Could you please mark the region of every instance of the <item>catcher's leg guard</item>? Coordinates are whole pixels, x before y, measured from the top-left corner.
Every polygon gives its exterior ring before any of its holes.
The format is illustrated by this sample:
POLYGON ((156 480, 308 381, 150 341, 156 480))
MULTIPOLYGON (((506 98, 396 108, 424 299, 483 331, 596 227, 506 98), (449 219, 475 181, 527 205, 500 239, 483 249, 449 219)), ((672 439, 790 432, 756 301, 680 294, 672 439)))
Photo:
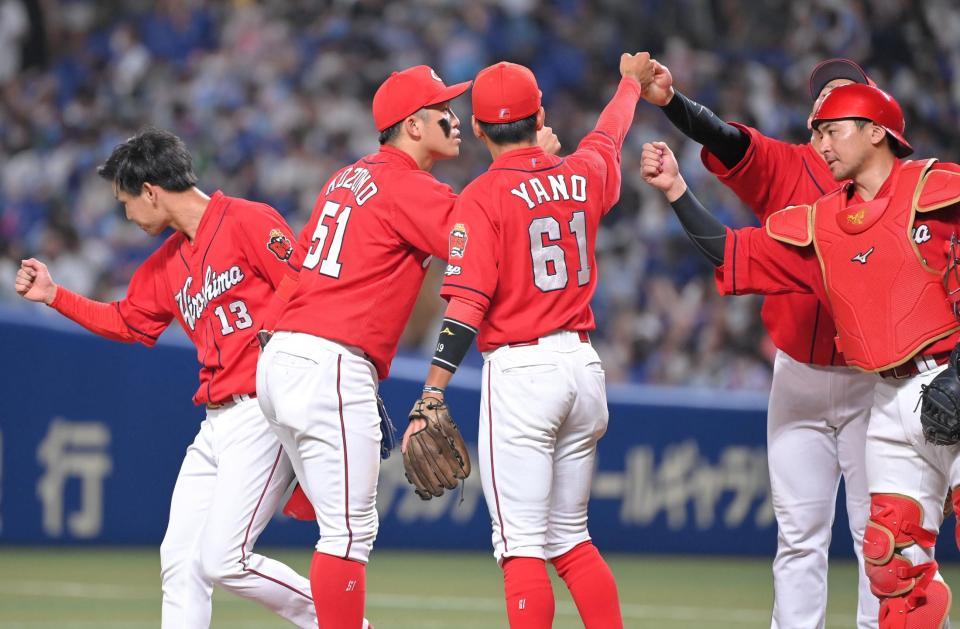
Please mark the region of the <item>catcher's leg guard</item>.
POLYGON ((916 544, 923 548, 933 548, 937 534, 922 528, 922 509, 918 502, 905 496, 886 494, 876 494, 871 497, 871 514, 864 536, 864 555, 866 572, 871 584, 871 590, 881 601, 879 620, 880 629, 939 629, 945 622, 950 606, 950 592, 945 583, 932 580, 938 569, 935 560, 914 566, 900 551, 916 544))

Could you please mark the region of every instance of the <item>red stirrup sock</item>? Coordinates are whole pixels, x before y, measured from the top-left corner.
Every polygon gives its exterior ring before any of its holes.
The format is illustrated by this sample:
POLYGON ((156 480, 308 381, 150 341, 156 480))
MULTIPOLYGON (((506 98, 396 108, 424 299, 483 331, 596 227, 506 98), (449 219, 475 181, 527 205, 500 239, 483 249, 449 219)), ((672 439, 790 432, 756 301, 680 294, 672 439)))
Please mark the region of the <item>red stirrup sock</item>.
POLYGON ((553 622, 555 605, 552 587, 546 568, 546 563, 542 559, 523 557, 514 557, 505 559, 502 565, 504 575, 504 586, 508 618, 511 629, 551 629, 553 622))
POLYGON ((359 562, 322 553, 314 552, 310 573, 311 589, 320 629, 358 629, 362 626, 365 602, 365 564, 359 562))
POLYGON ((586 541, 576 546, 566 553, 552 560, 558 574, 565 582, 573 598, 586 629, 621 629, 623 625, 616 582, 610 569, 592 542, 586 541))

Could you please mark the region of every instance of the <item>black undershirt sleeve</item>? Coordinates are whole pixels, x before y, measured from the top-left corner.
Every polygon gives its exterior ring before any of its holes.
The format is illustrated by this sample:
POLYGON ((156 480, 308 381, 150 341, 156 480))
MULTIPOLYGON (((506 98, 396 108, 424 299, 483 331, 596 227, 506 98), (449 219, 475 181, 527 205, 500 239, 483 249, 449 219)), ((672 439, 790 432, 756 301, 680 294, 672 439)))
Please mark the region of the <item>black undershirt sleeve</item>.
POLYGON ((722 223, 705 208, 689 189, 671 205, 688 236, 700 252, 717 267, 723 265, 726 233, 726 226, 722 223))
POLYGON ((675 90, 673 97, 669 103, 661 108, 676 128, 689 138, 702 145, 729 169, 737 165, 745 156, 750 143, 750 136, 740 129, 721 120, 714 112, 675 90))

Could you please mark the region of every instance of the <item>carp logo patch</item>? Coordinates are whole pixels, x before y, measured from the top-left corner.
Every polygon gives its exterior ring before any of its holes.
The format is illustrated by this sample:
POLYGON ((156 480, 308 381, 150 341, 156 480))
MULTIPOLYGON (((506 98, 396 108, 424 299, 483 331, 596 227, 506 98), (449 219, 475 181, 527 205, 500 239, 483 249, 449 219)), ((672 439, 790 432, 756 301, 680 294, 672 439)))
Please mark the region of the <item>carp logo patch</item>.
POLYGON ((291 256, 293 252, 293 246, 289 238, 279 229, 274 229, 270 231, 267 247, 279 260, 284 261, 288 260, 291 256))
POLYGON ((927 241, 931 240, 932 236, 929 227, 925 224, 920 224, 916 229, 914 235, 914 240, 917 245, 922 244, 927 241))
POLYGON ((865 215, 865 209, 860 209, 859 211, 850 213, 846 216, 848 223, 857 225, 861 225, 864 223, 865 215))
POLYGON ((462 223, 456 223, 450 233, 449 244, 449 254, 450 258, 463 258, 467 244, 468 234, 466 225, 462 223))

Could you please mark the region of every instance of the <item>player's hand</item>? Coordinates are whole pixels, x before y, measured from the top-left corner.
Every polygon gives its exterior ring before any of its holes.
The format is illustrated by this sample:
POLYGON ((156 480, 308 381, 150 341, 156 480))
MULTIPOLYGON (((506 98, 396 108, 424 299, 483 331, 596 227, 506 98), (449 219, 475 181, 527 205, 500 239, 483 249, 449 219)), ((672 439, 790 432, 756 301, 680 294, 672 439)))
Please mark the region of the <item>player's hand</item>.
POLYGON ((686 190, 686 185, 679 173, 679 166, 673 153, 665 142, 644 143, 642 152, 641 165, 641 174, 646 183, 664 192, 670 202, 676 201, 686 190))
POLYGON ((654 75, 650 84, 643 87, 642 98, 654 105, 662 107, 668 104, 674 96, 673 79, 669 69, 655 60, 651 60, 654 67, 654 75))
POLYGON ((21 266, 16 275, 15 284, 16 292, 27 300, 50 305, 56 296, 57 286, 53 281, 45 264, 33 258, 21 261, 21 266))
POLYGON ((537 145, 546 153, 552 155, 557 155, 561 148, 561 144, 557 136, 550 126, 543 126, 537 133, 537 145))
POLYGON ((426 428, 426 420, 422 419, 413 419, 410 420, 407 428, 404 433, 401 444, 401 453, 406 455, 409 440, 411 435, 426 428))
POLYGON ((643 90, 653 81, 655 69, 652 61, 648 52, 641 52, 634 54, 622 53, 620 63, 620 72, 622 77, 631 77, 640 83, 643 90))
MULTIPOLYGON (((410 435, 411 435, 422 430, 426 427, 426 420, 410 418, 408 426, 404 433, 401 444, 401 453, 405 454, 407 450, 407 447, 410 435)), ((431 397, 443 402, 443 394, 432 392, 429 396, 425 395, 424 398, 431 397)))

